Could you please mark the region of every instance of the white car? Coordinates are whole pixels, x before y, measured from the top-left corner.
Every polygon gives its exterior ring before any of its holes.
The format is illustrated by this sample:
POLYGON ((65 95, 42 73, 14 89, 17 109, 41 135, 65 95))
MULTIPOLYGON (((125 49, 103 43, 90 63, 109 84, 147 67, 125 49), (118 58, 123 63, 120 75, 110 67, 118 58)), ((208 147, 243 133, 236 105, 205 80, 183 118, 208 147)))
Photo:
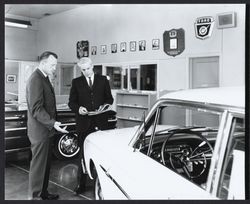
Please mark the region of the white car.
POLYGON ((87 171, 91 179, 96 179, 95 190, 96 199, 245 199, 245 87, 221 87, 215 88, 184 90, 167 94, 161 97, 154 105, 140 126, 96 132, 89 135, 86 139, 84 145, 85 162, 87 171))

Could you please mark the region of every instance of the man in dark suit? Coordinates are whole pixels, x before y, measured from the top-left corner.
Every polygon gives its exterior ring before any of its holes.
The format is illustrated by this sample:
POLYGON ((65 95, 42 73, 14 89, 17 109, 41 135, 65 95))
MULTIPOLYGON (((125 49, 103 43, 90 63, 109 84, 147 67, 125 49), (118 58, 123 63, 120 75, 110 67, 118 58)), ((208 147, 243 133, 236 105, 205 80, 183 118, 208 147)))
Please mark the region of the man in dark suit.
POLYGON ((27 112, 28 120, 27 124, 28 128, 28 136, 31 143, 32 159, 30 163, 29 182, 28 199, 33 200, 51 200, 58 199, 59 195, 54 194, 50 194, 47 190, 49 180, 50 166, 50 161, 52 140, 55 130, 59 131, 63 133, 67 133, 68 131, 60 127, 61 123, 56 121, 56 106, 55 95, 53 87, 50 82, 48 76, 50 76, 54 73, 56 69, 57 59, 57 55, 54 53, 46 51, 40 56, 38 68, 33 72, 29 79, 27 83, 26 90, 27 112))
POLYGON ((92 116, 88 115, 88 112, 97 110, 101 108, 107 104, 111 105, 113 103, 113 99, 110 87, 109 82, 105 76, 94 74, 93 69, 93 65, 91 59, 87 57, 82 57, 77 64, 81 71, 83 75, 79 77, 72 80, 72 86, 70 92, 69 101, 68 105, 76 115, 76 129, 79 136, 78 143, 80 150, 79 158, 78 163, 78 184, 75 190, 76 194, 84 193, 87 176, 84 166, 83 144, 85 139, 87 135, 95 131, 108 129, 108 115, 104 113, 92 116))

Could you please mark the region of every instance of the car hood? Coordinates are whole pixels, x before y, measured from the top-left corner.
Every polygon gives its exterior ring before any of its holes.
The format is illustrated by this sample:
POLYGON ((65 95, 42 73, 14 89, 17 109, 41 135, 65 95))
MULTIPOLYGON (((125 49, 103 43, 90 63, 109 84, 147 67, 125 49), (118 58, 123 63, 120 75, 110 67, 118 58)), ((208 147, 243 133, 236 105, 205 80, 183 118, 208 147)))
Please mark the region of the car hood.
POLYGON ((119 129, 115 129, 102 131, 99 131, 89 134, 86 139, 86 142, 91 143, 97 146, 101 147, 105 146, 105 150, 109 146, 114 148, 115 147, 127 146, 135 134, 139 126, 136 126, 132 127, 119 129))

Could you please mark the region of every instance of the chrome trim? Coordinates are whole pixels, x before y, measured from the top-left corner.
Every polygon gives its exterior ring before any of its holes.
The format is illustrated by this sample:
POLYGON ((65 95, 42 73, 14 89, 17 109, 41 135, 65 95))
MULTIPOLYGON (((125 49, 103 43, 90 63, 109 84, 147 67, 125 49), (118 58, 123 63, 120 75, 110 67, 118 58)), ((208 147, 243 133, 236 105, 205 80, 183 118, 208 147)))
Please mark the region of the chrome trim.
POLYGON ((31 148, 29 147, 24 147, 26 148, 21 148, 8 150, 5 150, 5 153, 9 153, 19 151, 23 151, 28 150, 31 148))
POLYGON ((130 196, 125 192, 125 191, 116 181, 108 172, 105 168, 100 165, 101 168, 107 176, 109 179, 110 177, 110 179, 118 188, 126 197, 127 199, 131 200, 130 196))
POLYGON ((219 127, 216 139, 216 142, 214 147, 214 151, 213 155, 211 159, 210 170, 208 175, 207 184, 207 189, 206 189, 209 193, 214 195, 213 191, 214 192, 216 173, 218 169, 218 162, 220 158, 221 146, 223 142, 224 131, 227 123, 228 117, 228 111, 224 111, 223 115, 222 113, 222 118, 221 118, 219 127))
POLYGON ((13 131, 22 130, 26 130, 28 128, 26 127, 21 127, 19 128, 9 128, 5 129, 5 132, 13 131))
POLYGON ((9 140, 16 139, 25 138, 23 137, 27 138, 27 136, 16 136, 14 137, 5 137, 5 140, 9 140))
POLYGON ((150 152, 152 148, 153 142, 154 139, 156 126, 159 119, 159 111, 160 113, 159 108, 157 108, 157 110, 155 118, 153 127, 152 134, 150 137, 149 148, 148 146, 147 156, 150 156, 150 152))
POLYGON ((11 120, 20 119, 22 118, 17 116, 13 116, 11 117, 5 117, 5 120, 11 120))
POLYGON ((76 123, 64 123, 59 126, 67 126, 76 125, 76 123))
POLYGON ((230 106, 226 105, 217 104, 211 103, 199 102, 193 101, 189 101, 173 99, 160 99, 160 101, 168 103, 172 103, 182 105, 188 105, 188 106, 197 108, 197 106, 218 111, 223 112, 225 110, 229 110, 227 111, 238 113, 245 114, 245 107, 230 106))
POLYGON ((221 151, 219 153, 220 155, 218 160, 217 169, 215 173, 214 185, 214 189, 213 189, 212 193, 214 196, 218 196, 217 195, 219 183, 224 161, 226 154, 227 147, 229 140, 231 130, 234 116, 233 115, 235 114, 231 113, 228 113, 228 117, 226 122, 225 127, 223 134, 223 137, 220 145, 221 145, 219 150, 221 151))
POLYGON ((116 122, 118 120, 116 119, 112 119, 108 120, 108 122, 116 122))

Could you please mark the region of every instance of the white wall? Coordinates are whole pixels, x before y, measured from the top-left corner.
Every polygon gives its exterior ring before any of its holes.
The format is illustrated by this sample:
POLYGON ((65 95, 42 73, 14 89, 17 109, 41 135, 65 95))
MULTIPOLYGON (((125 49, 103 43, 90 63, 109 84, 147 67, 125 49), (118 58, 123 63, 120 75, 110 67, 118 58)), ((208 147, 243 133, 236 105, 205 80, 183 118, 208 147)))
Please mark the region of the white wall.
POLYGON ((187 88, 188 81, 188 62, 190 57, 205 56, 211 56, 215 55, 220 56, 220 86, 243 85, 245 82, 245 53, 244 49, 245 5, 217 5, 115 5, 111 6, 91 5, 85 6, 55 15, 47 17, 41 20, 37 32, 36 22, 32 22, 32 29, 22 29, 5 27, 5 58, 9 59, 28 60, 36 60, 38 55, 45 50, 52 50, 59 54, 59 61, 64 62, 74 62, 77 60, 76 55, 76 42, 80 40, 88 40, 91 46, 98 46, 98 52, 96 56, 91 56, 94 62, 100 64, 127 62, 154 61, 158 61, 158 90, 174 90, 187 88), (216 24, 211 37, 205 40, 200 40, 195 37, 194 24, 197 17, 206 16, 211 16, 215 18, 218 13, 228 12, 226 11, 234 11, 237 15, 237 28, 217 29, 216 24), (185 31, 185 50, 181 55, 174 57, 166 55, 163 50, 163 32, 173 28, 183 28, 185 31), (152 50, 151 43, 154 38, 160 38, 160 50, 152 50), (138 51, 138 40, 147 40, 147 47, 146 51, 138 51), (137 52, 129 52, 129 41, 137 41, 137 52), (110 54, 110 46, 113 42, 118 44, 118 53, 110 54), (119 52, 120 42, 127 42, 127 52, 123 53, 119 52), (107 45, 108 50, 106 55, 100 55, 100 45, 107 45))
POLYGON ((97 46, 98 52, 96 56, 91 56, 94 62, 99 64, 104 63, 109 63, 134 61, 155 60, 159 61, 158 72, 158 88, 171 90, 175 89, 187 88, 187 69, 189 57, 219 55, 221 60, 220 67, 220 86, 240 85, 244 85, 245 65, 244 37, 245 29, 245 5, 222 5, 218 4, 210 5, 170 5, 164 4, 162 5, 116 5, 110 6, 92 5, 88 5, 55 15, 44 18, 40 21, 38 35, 38 51, 39 53, 45 50, 52 50, 59 54, 59 61, 64 62, 74 62, 77 60, 76 55, 76 42, 80 40, 89 40, 90 46, 97 46), (216 19, 216 14, 232 11, 237 13, 237 28, 217 29, 216 23, 211 37, 205 40, 200 40, 195 37, 194 23, 197 18, 203 16, 211 16, 216 19), (174 28, 183 28, 185 31, 185 51, 180 55, 175 57, 167 56, 163 50, 163 32, 174 28), (160 50, 152 50, 151 45, 152 39, 160 38, 160 50), (146 40, 147 44, 146 51, 138 51, 138 40, 146 40), (137 52, 130 52, 128 46, 130 41, 137 41, 137 52), (118 53, 110 54, 110 46, 113 42, 118 44, 118 53), (127 42, 127 52, 123 53, 119 51, 121 42, 127 42), (108 50, 106 55, 100 55, 100 45, 107 45, 108 50))
POLYGON ((19 28, 9 27, 5 26, 5 59, 18 60, 37 60, 37 35, 37 31, 29 29, 25 29, 19 28))
POLYGON ((10 14, 6 14, 5 17, 23 20, 30 21, 32 25, 27 28, 21 28, 5 26, 5 31, 5 59, 14 60, 22 60, 33 61, 37 60, 38 55, 37 46, 37 31, 38 21, 37 19, 24 17, 10 14))

